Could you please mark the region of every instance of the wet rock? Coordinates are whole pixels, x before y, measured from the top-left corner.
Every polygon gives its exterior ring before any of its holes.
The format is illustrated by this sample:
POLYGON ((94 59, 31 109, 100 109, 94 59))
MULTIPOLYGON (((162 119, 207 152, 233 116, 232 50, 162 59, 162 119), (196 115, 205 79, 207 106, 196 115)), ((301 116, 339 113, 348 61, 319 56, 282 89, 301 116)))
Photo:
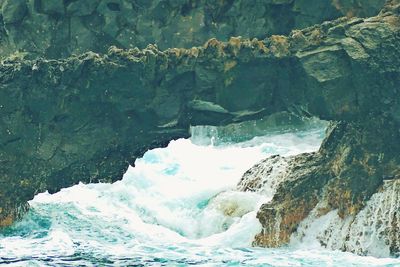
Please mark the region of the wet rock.
MULTIPOLYGON (((392 234, 398 230, 397 218, 395 214, 397 200, 389 197, 396 195, 395 191, 390 191, 391 186, 387 184, 383 185, 384 178, 381 173, 388 173, 392 178, 400 172, 400 157, 396 154, 400 149, 399 145, 395 141, 400 135, 396 131, 400 126, 394 122, 377 119, 371 122, 343 123, 336 124, 328 130, 328 135, 318 153, 299 155, 285 160, 289 162, 279 187, 271 202, 262 205, 257 216, 263 226, 262 232, 255 237, 254 245, 274 247, 289 243, 292 238, 300 240, 318 234, 321 245, 336 249, 364 254, 371 254, 377 256, 386 256, 399 254, 399 236, 392 234), (364 219, 377 228, 371 231, 379 231, 379 240, 387 240, 387 250, 385 255, 380 254, 372 247, 379 245, 368 246, 373 241, 367 241, 369 237, 364 234, 360 241, 356 242, 359 235, 354 232, 361 231, 364 219), (308 229, 312 223, 332 216, 336 213, 337 219, 331 219, 331 229, 326 231, 322 229, 308 229), (384 207, 379 208, 377 198, 381 195, 382 187, 388 191, 384 207), (389 218, 384 215, 371 217, 365 213, 375 213, 371 210, 385 214, 391 214, 389 218), (392 134, 389 138, 385 133, 389 128, 392 134), (380 220, 384 220, 385 224, 379 224, 380 220), (338 221, 344 225, 338 226, 338 221)), ((268 170, 277 166, 270 158, 265 161, 269 165, 255 165, 248 173, 257 172, 261 174, 260 180, 268 181, 273 178, 268 174, 268 170)), ((257 190, 262 192, 262 186, 257 190)))
MULTIPOLYGON (((192 136, 191 141, 200 145, 215 145, 241 142, 250 140, 258 136, 264 136, 273 132, 289 132, 304 129, 309 129, 310 126, 319 129, 326 126, 326 122, 318 120, 314 118, 306 118, 284 111, 286 112, 279 112, 259 118, 261 116, 258 112, 249 117, 245 116, 235 117, 231 120, 236 121, 247 120, 238 123, 234 123, 223 126, 213 127, 214 126, 205 125, 193 127, 191 129, 192 136), (194 138, 193 136, 206 136, 210 138, 194 138)), ((262 182, 258 179, 257 170, 253 176, 253 172, 250 172, 249 176, 242 180, 239 186, 240 190, 244 188, 258 188, 262 186, 262 182)))
MULTIPOLYGON (((53 192, 80 182, 112 182, 121 178, 128 165, 150 148, 164 146, 174 138, 188 137, 190 126, 200 124, 223 125, 262 118, 272 114, 287 112, 299 116, 316 116, 322 119, 336 121, 318 153, 298 156, 290 160, 289 173, 278 186, 273 201, 262 206, 258 216, 264 227, 263 233, 257 237, 256 244, 276 246, 287 242, 290 236, 324 196, 329 196, 329 208, 337 210, 342 218, 356 214, 381 185, 384 175, 398 175, 399 129, 400 120, 395 107, 399 106, 400 66, 398 10, 392 5, 385 8, 378 17, 367 19, 343 18, 294 32, 288 36, 273 36, 263 40, 234 37, 225 42, 211 38, 205 45, 188 49, 173 48, 162 51, 154 45, 126 50, 113 47, 104 54, 88 53, 57 60, 38 58, 36 54, 16 53, 0 62, 0 195, 1 221, 14 217, 16 207, 22 206, 36 194, 47 190, 53 192), (329 31, 340 26, 344 31, 329 31), (380 100, 391 99, 390 105, 380 100)), ((85 28, 88 22, 85 17, 70 17, 75 26, 72 30, 83 40, 97 41, 96 45, 102 46, 100 35, 102 22, 91 30, 85 28)), ((30 34, 28 21, 22 20, 27 29, 20 33, 14 24, 15 44, 21 45, 23 33, 31 38, 25 38, 24 47, 29 47, 29 40, 34 40, 38 47, 51 51, 51 34, 47 32, 48 39, 41 39, 42 35, 30 34)), ((50 22, 47 15, 35 14, 35 22, 45 27, 50 22)), ((219 3, 219 10, 211 11, 224 13, 239 4, 219 3)), ((114 4, 107 8, 119 15, 126 8, 121 0, 120 12, 114 4)), ((158 12, 153 16, 166 24, 168 19, 158 12)), ((125 22, 117 15, 115 25, 120 28, 125 22)), ((50 25, 63 25, 53 18, 50 25)))
MULTIPOLYGON (((296 229, 299 223, 306 218, 309 212, 313 209, 317 202, 317 196, 318 188, 330 178, 324 175, 321 179, 316 180, 315 178, 319 173, 320 166, 323 166, 323 158, 317 154, 305 154, 287 159, 288 163, 285 172, 281 174, 280 182, 275 190, 276 192, 271 203, 267 203, 262 205, 257 215, 263 227, 262 232, 256 236, 253 244, 257 246, 277 247, 288 243, 292 234, 296 229)), ((262 180, 267 180, 267 186, 270 178, 263 175, 262 180)), ((277 168, 273 165, 267 165, 266 170, 272 167, 277 168)))
POLYGON ((288 178, 289 166, 293 165, 292 158, 286 158, 276 155, 262 161, 254 166, 245 173, 242 177, 237 187, 237 189, 241 191, 245 191, 260 192, 272 198, 280 184, 284 182, 288 178))
POLYGON ((27 212, 29 208, 29 204, 28 203, 24 203, 19 205, 14 206, 13 204, 15 203, 3 203, 2 206, 4 208, 0 208, 0 226, 1 228, 10 226, 11 225, 17 220, 21 219, 23 215, 27 212), (8 205, 12 205, 13 206, 8 206, 8 205))
POLYGON ((358 213, 341 218, 338 214, 337 210, 332 210, 327 207, 327 202, 323 200, 319 202, 306 218, 300 223, 296 232, 292 236, 291 243, 296 244, 306 239, 309 242, 316 242, 327 248, 337 250, 348 251, 363 255, 372 255, 378 257, 398 256, 400 250, 399 245, 400 238, 399 233, 399 220, 398 216, 399 206, 398 195, 399 197, 399 185, 398 181, 392 181, 384 184, 377 190, 365 204, 365 205, 358 213))

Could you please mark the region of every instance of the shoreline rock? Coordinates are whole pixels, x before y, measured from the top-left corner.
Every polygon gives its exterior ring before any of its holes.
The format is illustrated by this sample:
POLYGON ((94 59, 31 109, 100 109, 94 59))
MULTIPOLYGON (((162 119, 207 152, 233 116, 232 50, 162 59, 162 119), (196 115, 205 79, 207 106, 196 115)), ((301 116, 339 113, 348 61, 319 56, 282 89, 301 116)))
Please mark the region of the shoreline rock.
MULTIPOLYGON (((262 205, 257 215, 263 227, 262 232, 255 237, 254 245, 259 246, 275 247, 288 244, 295 235, 301 240, 302 236, 298 229, 306 229, 315 221, 329 213, 334 212, 347 230, 331 230, 331 236, 325 236, 322 229, 319 233, 321 245, 345 251, 381 256, 398 255, 400 251, 400 236, 395 234, 398 230, 397 213, 391 210, 396 209, 397 198, 387 200, 385 206, 379 208, 382 214, 391 213, 393 218, 387 221, 384 227, 379 230, 379 234, 389 247, 387 255, 377 255, 377 251, 360 241, 351 243, 346 241, 355 239, 353 221, 369 209, 379 209, 375 206, 370 206, 370 201, 383 190, 392 190, 389 184, 398 185, 397 179, 384 184, 383 174, 390 176, 396 176, 400 171, 399 145, 395 142, 400 139, 399 125, 380 119, 362 123, 341 123, 333 124, 328 135, 317 153, 303 154, 286 159, 290 162, 280 180, 279 186, 271 202, 262 205), (337 235, 345 235, 345 239, 338 241, 341 237, 337 235), (392 132, 388 137, 385 132, 392 132), (333 246, 332 239, 337 242, 333 246)), ((252 178, 256 180, 272 179, 264 174, 266 170, 273 168, 274 164, 267 165, 255 165, 249 172, 262 174, 252 178)), ((378 224, 383 218, 372 218, 370 224, 378 224)), ((370 230, 364 229, 366 239, 370 230)), ((307 234, 314 234, 311 228, 307 234)), ((335 223, 333 220, 330 227, 334 227, 335 223)))
POLYGON ((295 158, 302 162, 292 169, 293 178, 280 185, 272 202, 262 207, 258 217, 266 229, 255 244, 274 246, 286 243, 299 224, 311 211, 323 196, 329 196, 331 209, 338 209, 341 217, 356 214, 381 184, 384 176, 397 175, 398 167, 400 108, 400 36, 399 1, 391 1, 378 16, 366 19, 343 18, 292 32, 287 36, 272 36, 262 40, 233 37, 225 43, 211 38, 204 46, 187 49, 169 49, 162 51, 152 44, 142 50, 136 48, 127 50, 112 47, 106 54, 100 55, 92 52, 57 60, 39 58, 35 59, 23 53, 17 53, 2 61, 0 67, 0 221, 7 222, 16 218, 16 207, 24 206, 36 194, 47 190, 51 193, 80 182, 113 182, 121 178, 128 165, 149 149, 166 145, 170 140, 189 136, 190 125, 224 125, 258 118, 284 111, 303 116, 315 116, 325 120, 339 121, 323 144, 319 153, 295 158), (272 232, 276 216, 280 217, 283 231, 272 232))
POLYGON ((361 255, 371 255, 377 257, 399 256, 399 240, 400 242, 399 229, 400 222, 398 217, 399 205, 398 197, 399 195, 399 181, 393 181, 384 184, 378 188, 377 192, 373 194, 358 213, 341 218, 336 210, 327 211, 326 207, 327 203, 323 201, 319 202, 315 208, 310 213, 305 220, 300 223, 296 232, 292 235, 290 243, 292 245, 303 242, 317 242, 320 246, 335 250, 347 251, 361 255), (322 214, 321 210, 325 211, 322 214))

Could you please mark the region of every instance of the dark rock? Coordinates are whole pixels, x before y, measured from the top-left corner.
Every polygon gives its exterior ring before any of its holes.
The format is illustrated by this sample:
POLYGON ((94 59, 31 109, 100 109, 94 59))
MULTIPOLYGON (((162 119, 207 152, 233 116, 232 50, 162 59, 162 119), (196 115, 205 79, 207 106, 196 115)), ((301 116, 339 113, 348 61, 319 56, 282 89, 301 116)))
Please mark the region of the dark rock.
POLYGON ((26 0, 5 0, 2 6, 2 12, 3 22, 6 24, 12 24, 21 22, 26 15, 28 10, 26 0))
POLYGON ((65 13, 64 4, 64 0, 38 0, 40 8, 40 12, 50 15, 62 15, 65 13))
MULTIPOLYGON (((286 243, 299 224, 322 199, 327 200, 328 209, 338 209, 341 217, 351 216, 357 213, 382 184, 384 175, 399 175, 399 134, 400 122, 398 114, 400 79, 400 30, 398 2, 392 0, 378 16, 367 19, 343 18, 293 32, 288 36, 274 35, 262 40, 235 37, 226 42, 210 39, 204 46, 187 49, 174 48, 161 51, 154 44, 142 49, 122 50, 112 46, 106 54, 100 55, 92 52, 57 60, 38 58, 28 53, 16 53, 0 62, 0 215, 1 226, 10 223, 20 214, 16 211, 36 194, 47 190, 53 192, 80 182, 112 182, 121 178, 128 165, 150 148, 164 146, 173 138, 188 137, 190 125, 204 124, 221 125, 262 118, 268 115, 284 112, 336 121, 318 153, 303 155, 291 159, 287 179, 278 187, 273 201, 262 206, 258 216, 265 230, 256 238, 256 244, 274 246, 286 243), (276 228, 276 217, 280 218, 280 229, 276 228), (391 104, 386 104, 381 99, 391 99, 391 104)), ((95 9, 105 21, 104 27, 121 29, 125 22, 119 15, 129 9, 120 2, 119 9, 112 5, 110 13, 106 12, 108 0, 95 9)), ((73 29, 80 40, 87 40, 72 49, 88 48, 84 44, 101 40, 99 32, 87 29, 85 17, 72 17, 73 29)), ((216 2, 219 8, 208 11, 207 23, 226 19, 223 15, 235 10, 237 2, 216 2)), ((170 20, 158 9, 152 13, 155 25, 166 25, 170 20)), ((51 52, 51 38, 44 40, 40 36, 29 36, 40 46, 51 52)), ((35 14, 35 23, 43 22, 43 26, 58 25, 56 20, 47 20, 47 15, 35 14)), ((22 34, 17 25, 12 29, 16 47, 22 44, 22 34)), ((184 9, 184 14, 193 9, 195 5, 184 9)), ((164 8, 171 9, 175 5, 165 4, 164 8)), ((279 8, 285 7, 285 2, 279 2, 279 8)), ((152 29, 153 22, 148 24, 147 31, 152 29)), ((30 46, 27 40, 23 47, 30 46)))
POLYGON ((72 2, 68 4, 66 9, 67 11, 67 15, 72 16, 87 16, 92 14, 96 9, 99 3, 99 0, 81 0, 73 2, 72 2))
MULTIPOLYGON (((142 49, 151 43, 156 44, 162 49, 166 49, 170 47, 189 47, 201 45, 211 38, 227 41, 232 36, 241 36, 245 38, 256 38, 261 39, 270 34, 288 34, 293 29, 306 27, 345 15, 352 16, 368 16, 376 14, 382 7, 384 1, 322 0, 311 0, 277 1, 271 1, 267 0, 252 2, 242 0, 238 1, 211 1, 207 0, 193 1, 160 1, 84 0, 74 1, 52 0, 6 0, 3 6, 3 21, 0 21, 0 28, 9 27, 3 24, 15 24, 14 29, 0 33, 0 56, 10 55, 12 52, 24 50, 45 57, 58 58, 89 51, 105 53, 112 44, 122 48, 131 48, 138 47, 142 49), (54 24, 68 23, 71 17, 82 17, 82 24, 73 24, 70 31, 60 46, 59 29, 54 24), (73 32, 87 33, 78 42, 73 32), (89 37, 88 30, 95 33, 96 37, 89 37), (19 32, 24 38, 18 37, 19 32)), ((340 27, 331 30, 331 34, 341 31, 340 27)))
POLYGON ((352 2, 349 2, 345 0, 335 0, 331 2, 341 13, 348 17, 354 17, 352 16, 361 17, 368 17, 372 16, 376 14, 375 10, 380 8, 385 4, 386 0, 356 0, 352 2))
MULTIPOLYGON (((296 233, 300 223, 314 212, 313 216, 317 218, 336 210, 340 219, 353 218, 362 211, 369 199, 376 193, 380 192, 384 180, 393 180, 400 171, 400 158, 398 154, 400 147, 397 141, 400 136, 396 131, 400 125, 392 121, 383 119, 370 119, 370 121, 333 124, 318 153, 312 154, 304 154, 286 159, 289 163, 284 172, 284 177, 280 178, 280 184, 272 202, 263 205, 260 209, 257 216, 263 226, 262 232, 256 236, 254 244, 262 246, 274 247, 289 243, 291 237, 296 233)), ((273 179, 266 177, 265 173, 277 164, 272 163, 264 166, 255 165, 249 172, 255 172, 262 173, 258 180, 273 179)), ((386 231, 382 233, 382 238, 387 239, 390 244, 398 244, 400 240, 398 236, 392 236, 391 233, 396 230, 389 225, 386 231)), ((343 245, 340 249, 353 252, 362 253, 369 252, 365 250, 359 250, 355 247, 343 245)), ((399 248, 394 246, 390 251, 394 256, 399 252, 399 248)), ((261 185, 257 191, 263 191, 261 185)), ((389 209, 383 212, 390 213, 389 209)), ((241 182, 239 189, 243 187, 241 182)))

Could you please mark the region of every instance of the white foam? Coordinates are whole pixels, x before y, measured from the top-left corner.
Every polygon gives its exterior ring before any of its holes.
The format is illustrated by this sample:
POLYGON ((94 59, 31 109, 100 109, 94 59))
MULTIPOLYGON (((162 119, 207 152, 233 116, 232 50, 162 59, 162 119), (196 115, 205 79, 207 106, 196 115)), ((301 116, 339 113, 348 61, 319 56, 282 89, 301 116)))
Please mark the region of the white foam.
MULTIPOLYGON (((367 266, 372 265, 381 266, 400 262, 393 259, 378 259, 370 257, 360 257, 345 253, 339 254, 317 250, 305 251, 303 247, 309 244, 309 248, 317 248, 315 241, 321 241, 321 236, 316 234, 339 220, 334 212, 316 220, 309 220, 310 226, 303 234, 303 242, 297 249, 283 250, 273 250, 253 249, 249 252, 245 250, 237 250, 233 248, 250 247, 255 235, 261 231, 261 226, 256 216, 259 206, 271 198, 279 179, 279 173, 284 170, 284 163, 273 176, 278 178, 263 182, 263 192, 243 192, 235 191, 236 185, 243 173, 255 163, 272 154, 290 155, 317 150, 322 138, 321 132, 311 131, 306 134, 286 134, 257 137, 242 143, 215 147, 210 145, 202 146, 193 144, 190 140, 179 140, 171 142, 167 148, 148 151, 143 158, 136 161, 136 167, 129 169, 122 180, 112 184, 80 184, 52 195, 47 193, 39 194, 30 204, 35 212, 19 223, 21 229, 33 229, 27 235, 0 237, 0 257, 36 257, 56 255, 61 256, 71 255, 78 251, 90 252, 100 256, 107 255, 120 256, 135 255, 144 259, 154 257, 182 258, 187 257, 193 260, 214 259, 218 266, 227 261, 245 262, 249 264, 270 264, 276 266, 303 266, 304 262, 321 262, 335 266, 348 262, 361 262, 367 266), (40 221, 50 222, 45 228, 40 221)), ((330 247, 338 247, 342 239, 324 238, 330 242, 330 247)), ((386 194, 386 198, 376 198, 375 203, 394 195, 386 194)))
MULTIPOLYGON (((33 241, 38 251, 45 253, 55 246, 61 251, 70 251, 71 241, 87 247, 108 247, 107 249, 122 250, 118 243, 126 242, 125 252, 139 243, 146 242, 160 243, 183 242, 232 246, 250 246, 254 235, 260 231, 260 225, 255 216, 258 207, 268 199, 258 194, 250 192, 238 192, 234 190, 243 173, 255 163, 272 154, 280 153, 284 155, 295 154, 301 151, 312 151, 318 148, 322 136, 317 131, 305 136, 294 134, 272 135, 264 137, 258 137, 243 143, 215 147, 195 145, 189 140, 182 139, 171 142, 167 148, 151 150, 135 162, 136 168, 129 168, 122 180, 112 184, 80 184, 63 190, 53 195, 47 193, 39 194, 30 203, 33 209, 51 221, 50 234, 63 232, 65 240, 40 238, 33 241), (303 147, 299 148, 298 143, 303 143, 303 147)), ((27 253, 32 250, 33 244, 3 238, 0 242, 7 242, 8 254, 17 254, 25 248, 27 253)))
POLYGON ((296 233, 292 235, 291 246, 298 247, 316 248, 322 245, 330 249, 351 251, 363 255, 371 255, 377 257, 390 257, 390 245, 398 245, 400 242, 400 234, 398 230, 398 225, 400 225, 400 219, 396 213, 399 214, 400 210, 399 191, 400 193, 400 181, 391 181, 385 183, 380 192, 374 194, 363 209, 355 216, 348 216, 342 219, 338 215, 337 210, 334 210, 322 216, 318 216, 318 210, 325 205, 323 202, 319 203, 305 220, 300 223, 296 233))

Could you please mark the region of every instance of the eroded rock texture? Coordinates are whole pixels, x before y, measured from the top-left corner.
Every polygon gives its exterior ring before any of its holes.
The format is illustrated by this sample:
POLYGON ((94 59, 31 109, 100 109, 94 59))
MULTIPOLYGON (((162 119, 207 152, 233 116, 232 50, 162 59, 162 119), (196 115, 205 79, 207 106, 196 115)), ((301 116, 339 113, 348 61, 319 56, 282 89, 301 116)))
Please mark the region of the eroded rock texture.
POLYGON ((317 242, 321 245, 330 249, 348 251, 363 255, 371 255, 381 257, 386 257, 391 254, 395 256, 399 254, 399 245, 400 235, 399 228, 400 222, 399 213, 400 179, 393 179, 391 180, 386 180, 364 205, 360 211, 353 214, 342 217, 339 215, 337 209, 333 210, 327 209, 327 203, 326 199, 319 202, 310 213, 305 220, 302 221, 296 231, 291 238, 291 244, 295 245, 299 242, 317 242))
MULTIPOLYGON (((60 60, 36 59, 24 59, 24 54, 17 54, 2 61, 0 68, 0 225, 8 225, 26 209, 26 202, 36 194, 47 190, 54 192, 80 182, 114 181, 121 178, 128 165, 149 148, 165 145, 171 139, 188 136, 188 126, 204 124, 219 125, 249 120, 284 111, 302 116, 317 116, 322 119, 339 121, 325 141, 319 153, 300 156, 291 160, 293 166, 289 173, 290 177, 279 187, 273 201, 263 206, 258 215, 265 229, 257 238, 256 244, 274 246, 286 243, 299 224, 324 196, 330 196, 329 209, 339 209, 341 216, 356 213, 381 184, 384 177, 398 177, 398 168, 400 105, 400 65, 399 6, 397 1, 391 1, 379 16, 367 19, 345 18, 304 29, 292 31, 288 36, 274 35, 263 40, 231 38, 225 43, 212 38, 204 46, 187 49, 169 49, 162 51, 151 45, 144 49, 123 50, 112 47, 106 54, 87 53, 60 60), (281 226, 279 232, 269 233, 272 224, 281 226)), ((40 9, 68 12, 57 7, 58 1, 50 1, 47 6, 41 1, 40 9)), ((29 9, 15 9, 19 24, 29 13, 29 9)), ((107 7, 117 11, 119 6, 114 3, 107 7)))
POLYGON ((207 40, 214 37, 227 42, 230 36, 256 37, 260 39, 271 34, 288 34, 293 28, 302 28, 343 16, 354 16, 365 17, 377 14, 385 0, 306 0, 267 0, 251 1, 179 0, 170 1, 160 0, 1 0, 0 5, 0 56, 8 55, 16 51, 32 53, 52 58, 64 57, 89 51, 105 53, 111 44, 121 48, 144 48, 149 44, 156 44, 162 49, 173 47, 189 47, 201 45, 207 40))
MULTIPOLYGON (((381 190, 385 180, 395 181, 400 178, 400 158, 398 154, 400 147, 397 141, 400 137, 398 124, 381 119, 372 119, 367 123, 363 124, 355 123, 336 123, 330 127, 328 135, 318 152, 309 154, 303 154, 285 159, 281 157, 280 161, 286 162, 285 168, 273 163, 267 166, 256 166, 250 172, 257 173, 261 175, 251 175, 251 179, 243 179, 239 188, 246 190, 254 190, 248 187, 243 188, 243 184, 258 184, 264 180, 276 180, 279 186, 272 202, 263 205, 257 215, 264 227, 263 232, 256 237, 255 244, 265 246, 278 246, 288 243, 302 221, 312 214, 314 220, 334 210, 340 219, 348 222, 350 218, 354 219, 364 208, 367 202, 373 195, 381 190), (275 168, 285 174, 281 179, 271 171, 266 175, 264 171, 275 168), (388 128, 392 132, 388 136, 388 128)), ((399 237, 391 234, 397 231, 397 219, 394 224, 387 224, 381 234, 391 243, 391 254, 399 253, 399 237)), ((330 238, 343 238, 343 244, 336 244, 335 249, 340 249, 363 253, 371 252, 353 245, 352 247, 345 244, 346 237, 355 239, 351 232, 340 232, 341 236, 334 236, 330 238)), ((381 214, 389 213, 396 201, 396 197, 392 203, 380 208, 381 214)), ((396 183, 390 182, 384 187, 388 190, 395 190, 396 183)), ((261 184, 254 191, 261 191, 265 186, 261 184)), ((328 241, 321 242, 322 245, 327 245, 328 241)), ((358 243, 365 245, 365 241, 358 243)), ((375 217, 377 223, 380 219, 375 217)))
POLYGON ((390 51, 380 37, 392 35, 391 45, 399 42, 399 33, 398 14, 400 5, 398 1, 391 1, 378 17, 368 19, 356 24, 350 22, 332 27, 327 31, 336 36, 345 35, 338 50, 334 46, 322 48, 320 43, 317 53, 311 52, 311 58, 301 60, 307 73, 320 83, 319 89, 324 91, 320 100, 325 103, 312 113, 336 121, 329 127, 327 136, 318 152, 287 158, 279 158, 279 162, 285 162, 283 169, 272 162, 268 165, 255 165, 243 178, 238 188, 242 190, 262 191, 266 180, 273 179, 279 182, 272 202, 263 205, 257 215, 263 227, 262 232, 255 237, 254 245, 274 247, 289 243, 293 235, 301 239, 309 227, 316 227, 312 223, 320 218, 320 223, 326 222, 326 215, 330 214, 330 225, 319 232, 318 239, 322 246, 363 254, 386 255, 399 255, 398 215, 400 211, 397 204, 398 184, 400 177, 400 146, 398 141, 400 137, 399 108, 399 62, 398 52, 392 54, 389 65, 385 63, 373 74, 367 70, 378 61, 371 63, 371 53, 374 48, 380 47, 377 59, 386 61, 385 53, 390 51), (350 66, 343 60, 339 51, 345 52, 351 60, 350 66), (390 23, 392 34, 380 27, 390 23), (382 82, 387 84, 378 85, 376 78, 382 74, 382 82), (379 244, 385 246, 388 251, 378 251, 379 244), (279 170, 278 177, 273 171, 277 166, 279 170), (361 78, 366 84, 360 87, 361 78), (337 219, 332 219, 333 214, 337 214, 337 219), (329 108, 333 108, 336 112, 329 112, 329 108), (333 102, 325 101, 331 98, 333 102), (380 199, 383 203, 378 205, 380 199), (388 93, 393 95, 386 97, 388 93))

